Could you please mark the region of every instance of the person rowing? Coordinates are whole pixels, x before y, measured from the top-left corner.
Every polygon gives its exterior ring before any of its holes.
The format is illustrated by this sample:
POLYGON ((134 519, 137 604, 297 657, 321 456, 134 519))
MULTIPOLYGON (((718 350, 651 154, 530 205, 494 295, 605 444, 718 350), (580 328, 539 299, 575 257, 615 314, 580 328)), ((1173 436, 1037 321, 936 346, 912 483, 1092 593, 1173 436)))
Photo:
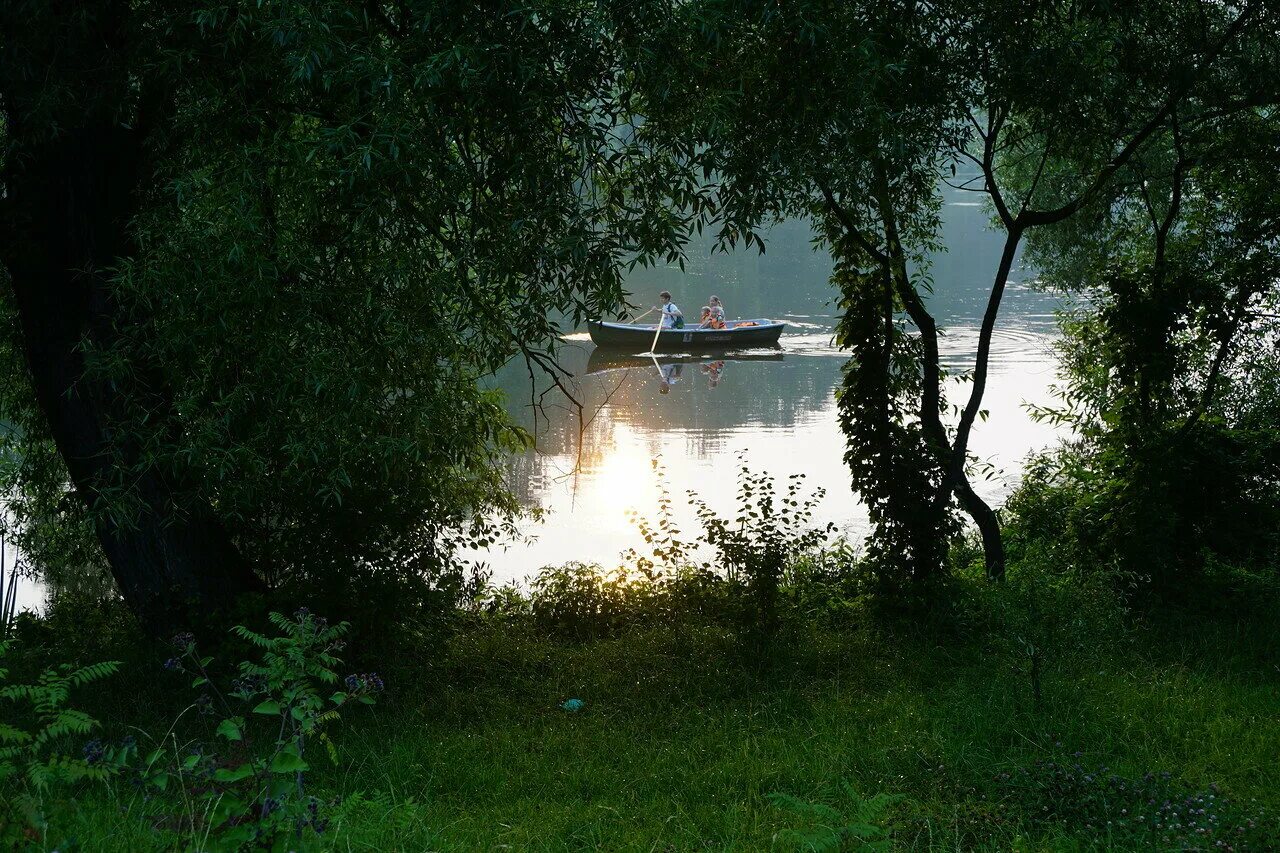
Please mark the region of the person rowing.
POLYGON ((661 394, 668 394, 672 385, 682 380, 683 365, 679 363, 671 363, 659 367, 660 385, 659 390, 661 394))
POLYGON ((683 314, 673 302, 670 292, 664 290, 660 294, 661 306, 655 306, 655 310, 660 310, 662 314, 661 321, 662 328, 683 328, 684 324, 683 314))

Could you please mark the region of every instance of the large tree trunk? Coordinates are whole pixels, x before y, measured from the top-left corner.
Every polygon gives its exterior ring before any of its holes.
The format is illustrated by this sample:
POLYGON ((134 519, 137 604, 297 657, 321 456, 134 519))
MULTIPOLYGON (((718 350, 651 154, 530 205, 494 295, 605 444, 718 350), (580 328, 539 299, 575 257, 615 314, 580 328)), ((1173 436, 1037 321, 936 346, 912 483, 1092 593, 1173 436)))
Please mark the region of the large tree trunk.
MULTIPOLYGON (((10 233, 4 253, 19 314, 26 357, 38 402, 77 493, 94 508, 116 464, 137 465, 139 453, 124 437, 113 434, 111 424, 120 413, 119 397, 110 383, 86 381, 82 342, 111 345, 116 314, 105 277, 107 268, 132 252, 127 227, 137 208, 142 148, 141 133, 108 121, 90 122, 28 152, 20 172, 9 180, 5 216, 22 224, 10 233)), ((119 519, 108 513, 95 512, 97 533, 117 584, 129 607, 155 632, 179 626, 192 604, 205 611, 230 603, 238 594, 262 587, 206 501, 178 514, 170 507, 177 485, 152 466, 130 480, 144 509, 135 518, 119 519)))

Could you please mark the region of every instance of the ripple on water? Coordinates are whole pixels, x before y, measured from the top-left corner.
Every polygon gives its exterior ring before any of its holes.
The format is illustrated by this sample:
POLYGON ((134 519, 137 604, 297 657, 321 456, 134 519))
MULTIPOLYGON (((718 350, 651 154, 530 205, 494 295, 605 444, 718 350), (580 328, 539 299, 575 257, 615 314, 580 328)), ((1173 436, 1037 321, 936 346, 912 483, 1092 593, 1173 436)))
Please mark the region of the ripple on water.
POLYGON ((811 333, 784 335, 779 342, 787 356, 834 356, 847 357, 847 353, 842 352, 833 343, 833 333, 829 330, 822 330, 811 333))

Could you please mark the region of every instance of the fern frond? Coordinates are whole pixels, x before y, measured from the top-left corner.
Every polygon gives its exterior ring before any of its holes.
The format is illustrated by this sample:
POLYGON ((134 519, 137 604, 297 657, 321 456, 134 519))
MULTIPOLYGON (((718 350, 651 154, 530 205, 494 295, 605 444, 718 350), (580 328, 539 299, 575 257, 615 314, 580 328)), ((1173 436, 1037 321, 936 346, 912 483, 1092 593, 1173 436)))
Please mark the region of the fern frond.
POLYGON ((121 665, 120 661, 107 661, 85 666, 73 671, 65 679, 74 686, 80 686, 109 677, 118 672, 121 665))
POLYGON ((7 723, 0 722, 0 743, 24 743, 29 742, 32 738, 31 734, 7 723))
POLYGON ((835 809, 823 803, 806 801, 789 794, 779 792, 768 795, 769 800, 776 806, 806 817, 834 821, 841 820, 841 814, 835 809))
POLYGON ((15 701, 21 700, 34 701, 37 688, 30 685, 18 684, 16 685, 8 685, 0 689, 0 699, 15 701))
POLYGON ((243 626, 236 626, 232 631, 239 637, 261 648, 271 648, 272 642, 270 639, 243 626))
POLYGON ((77 733, 86 733, 98 724, 94 718, 81 711, 73 709, 65 709, 60 711, 55 719, 56 723, 67 727, 77 733))

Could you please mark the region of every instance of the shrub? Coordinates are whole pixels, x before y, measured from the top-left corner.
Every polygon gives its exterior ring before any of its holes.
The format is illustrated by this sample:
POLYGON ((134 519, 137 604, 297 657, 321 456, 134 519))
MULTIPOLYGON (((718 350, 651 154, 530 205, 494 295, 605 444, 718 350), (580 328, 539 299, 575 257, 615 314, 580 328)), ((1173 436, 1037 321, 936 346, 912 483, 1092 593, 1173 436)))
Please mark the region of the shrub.
POLYGON ((1040 549, 1081 571, 1109 570, 1124 585, 1166 593, 1184 588, 1202 574, 1209 559, 1274 572, 1280 564, 1280 433, 1272 429, 1230 429, 1217 422, 1202 422, 1176 439, 1151 435, 1138 449, 1105 443, 1071 445, 1033 459, 1006 507, 1012 518, 1008 527, 1010 552, 1015 559, 1026 549, 1040 549))
POLYGON ((657 513, 653 521, 633 513, 633 519, 647 545, 648 554, 631 549, 623 554, 627 566, 611 570, 576 562, 542 569, 532 580, 527 598, 509 587, 489 592, 486 610, 507 615, 529 615, 541 627, 563 636, 585 639, 614 635, 624 627, 693 617, 731 624, 739 631, 749 652, 762 652, 779 628, 779 603, 798 600, 790 585, 806 587, 807 604, 835 595, 839 575, 856 562, 847 546, 820 553, 818 549, 834 526, 811 526, 813 511, 824 492, 802 497, 803 475, 792 475, 785 491, 779 493, 771 476, 753 471, 742 460, 736 515, 725 519, 690 491, 689 499, 705 532, 702 544, 684 539, 671 509, 673 503, 661 478, 657 513))
POLYGON ((834 525, 812 526, 813 511, 826 492, 820 488, 808 497, 802 496, 803 474, 791 475, 785 492, 778 494, 772 477, 768 473, 752 471, 744 455, 739 457, 738 506, 736 518, 723 518, 690 491, 690 497, 705 532, 707 543, 717 551, 716 565, 730 580, 743 584, 746 594, 740 622, 745 631, 748 648, 756 652, 765 651, 778 631, 778 590, 786 570, 802 557, 816 550, 834 530, 834 525))
MULTIPOLYGON (((272 612, 270 622, 280 633, 270 637, 239 626, 233 632, 262 651, 259 661, 244 661, 228 690, 219 687, 210 673, 212 658, 198 654, 193 636, 186 634, 173 638, 179 654, 165 663, 166 670, 191 675, 193 688, 202 691, 190 709, 218 720, 214 734, 223 745, 220 752, 204 743, 179 745, 174 726, 154 741, 146 756, 136 763, 140 783, 176 811, 162 815, 162 824, 204 850, 275 849, 324 832, 329 821, 325 813, 330 806, 309 793, 306 781, 313 755, 326 753, 336 763, 336 748, 324 730, 339 718, 339 710, 350 703, 372 704, 384 685, 376 673, 350 674, 340 683, 335 669, 348 625, 333 625, 301 608, 291 618, 272 612)), ((123 761, 137 758, 136 744, 121 748, 123 761)))
POLYGON ((97 721, 83 712, 67 707, 71 690, 106 678, 118 671, 118 662, 105 662, 77 668, 64 664, 44 672, 34 684, 7 684, 8 671, 2 660, 11 647, 11 641, 0 641, 0 705, 13 703, 21 709, 0 721, 0 847, 17 847, 46 841, 45 802, 54 788, 67 786, 84 779, 104 781, 118 770, 118 762, 111 760, 100 741, 89 741, 79 757, 68 754, 65 746, 72 737, 86 735, 99 726, 97 721), (31 722, 25 726, 20 721, 25 715, 31 722))

